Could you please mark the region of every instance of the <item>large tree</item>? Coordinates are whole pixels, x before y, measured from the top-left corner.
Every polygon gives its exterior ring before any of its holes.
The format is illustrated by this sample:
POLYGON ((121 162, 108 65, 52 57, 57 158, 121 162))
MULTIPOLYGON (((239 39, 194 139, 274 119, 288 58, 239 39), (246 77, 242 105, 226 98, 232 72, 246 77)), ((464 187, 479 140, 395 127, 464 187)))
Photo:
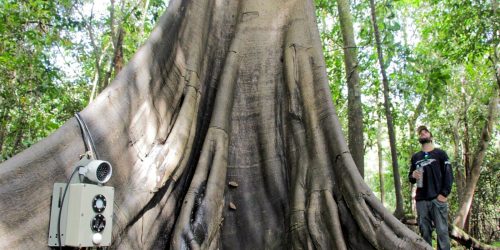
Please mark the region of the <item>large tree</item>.
MULTIPOLYGON (((113 81, 81 114, 93 135, 99 156, 113 164, 115 173, 108 185, 115 186, 115 207, 113 221, 113 247, 135 249, 163 248, 256 249, 272 248, 367 249, 397 248, 408 249, 430 248, 423 240, 401 223, 384 208, 362 179, 345 143, 330 95, 312 1, 251 1, 173 0, 150 37, 113 81)), ((47 244, 50 199, 53 183, 67 180, 84 147, 76 120, 71 119, 52 135, 0 165, 0 248, 39 249, 47 244)))

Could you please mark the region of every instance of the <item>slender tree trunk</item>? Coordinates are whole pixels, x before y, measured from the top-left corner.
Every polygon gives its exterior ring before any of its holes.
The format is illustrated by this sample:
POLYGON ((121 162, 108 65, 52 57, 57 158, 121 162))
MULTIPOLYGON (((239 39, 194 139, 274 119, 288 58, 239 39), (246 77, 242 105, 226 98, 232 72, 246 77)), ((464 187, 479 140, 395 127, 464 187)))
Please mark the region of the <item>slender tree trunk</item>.
MULTIPOLYGON (((22 120, 19 124, 19 128, 18 128, 14 142, 10 155, 14 155, 18 153, 21 149, 22 141, 24 136, 25 130, 25 125, 26 125, 22 120)), ((23 119, 22 117, 21 119, 23 119)))
POLYGON ((123 66, 124 61, 123 56, 123 40, 125 35, 125 31, 123 28, 123 24, 128 14, 125 14, 125 1, 121 2, 120 12, 122 17, 119 21, 118 27, 116 27, 115 6, 115 1, 111 0, 110 17, 110 29, 111 37, 113 45, 113 56, 110 60, 110 64, 102 85, 101 86, 101 90, 107 87, 111 78, 113 74, 117 75, 119 73, 123 66))
POLYGON ((117 27, 116 24, 117 21, 115 15, 115 1, 111 0, 110 17, 110 31, 112 40, 113 48, 113 55, 110 60, 110 64, 105 76, 103 83, 100 87, 99 92, 108 86, 114 71, 115 75, 119 73, 123 66, 123 41, 125 33, 123 26, 124 21, 126 16, 124 12, 125 0, 122 0, 121 5, 120 12, 122 16, 117 27))
POLYGON ((493 132, 494 126, 497 122, 499 101, 499 91, 496 87, 496 92, 492 97, 489 104, 487 120, 485 122, 474 158, 471 167, 470 175, 467 177, 466 182, 463 198, 463 203, 460 204, 459 210, 455 219, 454 224, 460 228, 464 228, 472 203, 474 194, 476 187, 480 174, 481 166, 483 162, 491 136, 493 132))
POLYGON ((476 238, 480 238, 480 234, 478 225, 479 215, 480 213, 477 211, 476 206, 477 206, 476 203, 473 203, 470 208, 469 212, 471 225, 470 226, 470 234, 471 236, 476 238))
MULTIPOLYGON (((253 1, 173 0, 148 40, 111 83, 81 114, 93 135, 99 155, 113 165, 113 176, 108 184, 115 189, 112 249, 360 249, 431 249, 426 243, 387 211, 362 179, 348 150, 331 98, 312 1, 253 1)), ((0 165, 0 249, 40 249, 46 247, 52 184, 67 180, 84 149, 77 122, 73 118, 51 136, 0 165)))
POLYGON ((113 54, 109 68, 104 79, 104 81, 101 87, 103 89, 108 86, 108 85, 113 73, 118 74, 121 70, 123 66, 123 41, 124 31, 120 24, 120 28, 118 30, 118 34, 116 37, 117 40, 114 47, 115 48, 113 54))
POLYGON ((458 129, 459 123, 459 118, 457 118, 452 125, 453 135, 455 160, 453 165, 455 168, 455 180, 458 200, 459 202, 457 203, 462 204, 465 185, 466 181, 464 171, 464 167, 462 157, 463 153, 462 155, 460 148, 460 138, 458 129))
MULTIPOLYGON (((8 132, 7 126, 13 117, 12 118, 9 114, 9 110, 13 108, 11 105, 15 105, 17 104, 9 103, 10 105, 4 105, 2 108, 2 116, 0 122, 0 153, 2 153, 0 156, 1 158, 1 155, 7 156, 9 154, 6 152, 2 151, 4 145, 6 133, 8 132)), ((9 82, 3 84, 6 84, 7 88, 12 89, 13 87, 18 85, 17 80, 18 82, 18 75, 17 70, 14 70, 11 75, 12 78, 11 78, 9 82)), ((19 103, 16 105, 21 106, 19 103)), ((19 102, 19 100, 16 101, 19 102)))
POLYGON ((145 22, 147 15, 148 7, 149 9, 150 0, 145 0, 145 1, 144 5, 142 9, 142 13, 141 20, 139 24, 139 31, 138 36, 139 40, 137 44, 137 46, 140 46, 142 44, 142 40, 141 40, 144 34, 144 28, 145 22))
MULTIPOLYGON (((111 26, 111 30, 114 35, 113 40, 114 50, 112 63, 112 67, 116 76, 122 68, 124 63, 123 54, 123 43, 125 32, 123 25, 127 18, 128 14, 125 14, 125 0, 122 0, 120 10, 122 17, 119 21, 119 24, 116 28, 116 33, 115 30, 115 18, 112 19, 111 26)), ((112 0, 113 5, 114 0, 112 0)), ((112 7, 114 8, 114 4, 112 7)))
POLYGON ((342 33, 344 49, 344 59, 347 82, 348 90, 348 142, 349 148, 361 176, 364 176, 364 160, 363 113, 361 99, 361 93, 360 80, 358 70, 357 49, 354 37, 353 30, 352 18, 350 10, 350 5, 348 0, 338 0, 337 3, 339 14, 340 25, 342 33))
MULTIPOLYGON (((110 32, 111 40, 113 44, 113 49, 116 50, 116 40, 117 42, 116 33, 115 26, 116 28, 115 22, 116 24, 115 9, 115 0, 110 0, 110 3, 111 5, 109 9, 110 10, 109 21, 110 32)), ((121 1, 126 1, 124 0, 123 0, 121 1)))
MULTIPOLYGON (((103 52, 100 47, 97 43, 95 37, 94 31, 92 26, 93 12, 93 5, 92 7, 90 17, 85 23, 85 27, 87 31, 89 37, 93 52, 95 68, 95 77, 93 83, 94 83, 92 92, 90 97, 90 101, 92 100, 96 93, 94 90, 94 88, 100 89, 98 87, 103 79, 102 76, 102 70, 101 66, 102 64, 100 59, 103 53, 103 52)), ((75 8, 75 9, 79 14, 82 19, 86 19, 84 14, 78 9, 80 8, 75 8)))
POLYGON ((3 147, 4 140, 5 136, 5 128, 2 126, 0 129, 1 129, 0 132, 0 158, 2 154, 1 154, 3 147))
MULTIPOLYGON (((8 113, 4 111, 2 114, 0 121, 0 153, 2 152, 3 146, 5 140, 5 136, 7 129, 7 125, 10 119, 10 117, 8 113)), ((1 158, 1 154, 0 156, 1 158)))
MULTIPOLYGON (((462 187, 461 194, 460 194, 462 202, 458 205, 461 206, 466 202, 466 189, 467 183, 471 181, 472 157, 470 142, 470 133, 469 126, 468 113, 469 107, 471 102, 467 100, 465 93, 462 96, 464 105, 463 116, 463 122, 464 126, 463 133, 463 138, 462 142, 464 154, 463 156, 464 176, 464 184, 462 187)), ((469 233, 469 221, 470 215, 467 210, 464 219, 464 223, 459 227, 465 231, 465 232, 469 233)), ((466 84, 465 79, 462 80, 462 84, 466 84)), ((457 211, 457 217, 460 212, 461 211, 457 211)), ((471 202, 470 206, 473 204, 471 202)))
POLYGON ((388 130, 390 145, 394 179, 396 198, 396 209, 394 213, 397 218, 402 218, 404 215, 403 201, 401 187, 401 183, 398 162, 397 156, 396 141, 396 137, 393 122, 391 107, 391 103, 389 93, 389 86, 388 79, 386 74, 385 67, 381 45, 381 41, 376 16, 376 10, 374 0, 370 0, 372 22, 374 30, 374 34, 376 42, 376 46, 378 57, 378 59, 381 71, 383 85, 384 103, 385 113, 387 121, 388 130))
POLYGON ((98 89, 99 81, 97 72, 95 72, 94 75, 92 83, 92 87, 89 99, 89 103, 91 103, 97 95, 98 93, 98 89))
MULTIPOLYGON (((98 93, 99 84, 99 72, 97 69, 94 73, 92 84, 92 88, 91 93, 89 99, 89 104, 95 98, 98 93)), ((102 52, 99 58, 97 65, 101 65, 105 55, 102 52)), ((112 43, 113 42, 108 42, 104 48, 103 51, 106 51, 112 43)))
POLYGON ((467 182, 470 177, 471 173, 471 161, 472 153, 470 147, 469 125, 468 116, 467 114, 468 110, 465 110, 463 119, 464 123, 464 136, 463 140, 464 154, 464 160, 463 165, 464 163, 465 177, 465 178, 467 182))
MULTIPOLYGON (((421 97, 413 113, 413 114, 408 122, 409 127, 409 131, 408 138, 414 138, 416 135, 416 128, 415 130, 417 120, 420 116, 424 109, 425 103, 426 103, 428 94, 427 93, 423 93, 421 97)), ((414 145, 412 144, 411 144, 409 145, 414 145)), ((411 149, 410 152, 412 151, 411 149)), ((411 159, 411 154, 410 157, 411 159)))
POLYGON ((123 67, 124 62, 123 55, 123 41, 125 33, 125 32, 122 26, 120 26, 118 32, 117 40, 113 58, 113 65, 115 74, 119 73, 123 67))
POLYGON ((378 114, 378 118, 377 125, 378 123, 377 136, 377 148, 378 156, 379 176, 379 180, 380 194, 382 206, 384 203, 384 198, 385 194, 384 185, 384 180, 383 159, 383 155, 382 136, 381 138, 382 132, 383 126, 382 126, 380 114, 378 114))
MULTIPOLYGON (((493 55, 489 58, 492 58, 493 65, 493 69, 495 72, 495 76, 498 89, 500 90, 500 65, 499 63, 500 59, 500 55, 498 43, 497 44, 493 43, 493 55)), ((492 5, 493 17, 497 17, 499 1, 497 0, 492 0, 492 5)), ((495 39, 497 42, 500 36, 500 32, 498 24, 494 26, 493 27, 493 32, 492 32, 495 39)))

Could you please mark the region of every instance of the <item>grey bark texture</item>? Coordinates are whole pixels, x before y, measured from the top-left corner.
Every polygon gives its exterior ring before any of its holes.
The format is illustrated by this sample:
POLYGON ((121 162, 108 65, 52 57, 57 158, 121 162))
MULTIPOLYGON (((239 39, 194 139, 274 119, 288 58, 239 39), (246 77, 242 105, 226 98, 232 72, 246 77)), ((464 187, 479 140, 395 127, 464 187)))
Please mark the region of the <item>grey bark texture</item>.
MULTIPOLYGON (((124 249, 431 249, 422 239, 390 214, 363 181, 349 152, 331 100, 312 1, 293 1, 173 0, 148 40, 105 90, 81 114, 93 134, 101 158, 110 161, 114 167, 110 185, 115 187, 115 205, 113 221, 113 249, 124 249)), ((4 163, 0 167, 0 249, 41 249, 47 245, 50 197, 53 183, 66 181, 84 148, 76 121, 71 119, 52 135, 4 163)))
POLYGON ((362 177, 364 177, 364 158, 363 113, 361 99, 361 94, 360 79, 358 71, 357 49, 354 37, 352 19, 350 8, 349 0, 338 0, 337 3, 338 8, 340 25, 342 33, 344 49, 344 60, 348 90, 348 144, 351 154, 358 169, 362 177))
MULTIPOLYGON (((382 130, 381 115, 377 114, 378 119, 377 124, 378 130, 377 128, 376 134, 377 148, 378 160, 379 178, 380 198, 382 204, 384 204, 385 191, 384 184, 384 173, 383 169, 384 169, 383 160, 383 156, 382 135, 382 130)), ((377 98, 378 100, 378 96, 377 94, 377 98)))

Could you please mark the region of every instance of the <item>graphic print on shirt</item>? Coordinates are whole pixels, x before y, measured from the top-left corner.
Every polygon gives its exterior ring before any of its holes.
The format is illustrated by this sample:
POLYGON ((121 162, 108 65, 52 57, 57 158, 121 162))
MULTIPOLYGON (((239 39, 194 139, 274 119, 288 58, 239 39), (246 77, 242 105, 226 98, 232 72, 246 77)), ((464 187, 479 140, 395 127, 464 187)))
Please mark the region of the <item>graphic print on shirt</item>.
POLYGON ((435 161, 438 161, 435 159, 430 158, 432 159, 424 159, 420 160, 415 163, 417 169, 421 168, 419 167, 424 167, 431 164, 435 161))

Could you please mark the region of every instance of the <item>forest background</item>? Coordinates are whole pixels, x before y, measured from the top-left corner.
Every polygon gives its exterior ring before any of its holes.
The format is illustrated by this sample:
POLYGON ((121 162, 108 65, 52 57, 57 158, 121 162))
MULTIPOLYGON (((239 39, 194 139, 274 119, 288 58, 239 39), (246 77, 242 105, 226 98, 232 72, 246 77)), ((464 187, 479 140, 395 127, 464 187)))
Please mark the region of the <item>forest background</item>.
MULTIPOLYGON (((321 35, 332 97, 350 147, 355 141, 361 148, 361 153, 353 153, 365 180, 387 208, 410 217, 415 214, 411 197, 412 187, 407 179, 410 156, 419 150, 415 129, 422 124, 427 125, 433 133, 437 146, 447 151, 453 164, 455 179, 454 189, 450 198, 450 216, 468 233, 486 243, 500 245, 500 211, 499 205, 500 177, 500 149, 499 90, 500 86, 499 37, 500 18, 497 0, 443 0, 439 1, 395 0, 376 1, 315 0, 318 27, 321 35), (467 192, 472 192, 471 201, 462 222, 456 221, 467 202, 467 192), (354 61, 348 64, 345 55, 349 51, 354 57, 354 61), (358 96, 359 112, 348 113, 356 108, 356 100, 352 96, 358 96), (354 74, 358 74, 358 82, 350 82, 354 74), (349 32, 355 40, 348 42, 349 32), (353 133, 360 128, 363 133, 353 133)), ((146 39, 160 16, 168 7, 168 0, 113 0, 109 1, 65 0, 55 1, 33 0, 28 1, 0 0, 0 163, 46 137, 88 104, 106 87, 146 39)))

